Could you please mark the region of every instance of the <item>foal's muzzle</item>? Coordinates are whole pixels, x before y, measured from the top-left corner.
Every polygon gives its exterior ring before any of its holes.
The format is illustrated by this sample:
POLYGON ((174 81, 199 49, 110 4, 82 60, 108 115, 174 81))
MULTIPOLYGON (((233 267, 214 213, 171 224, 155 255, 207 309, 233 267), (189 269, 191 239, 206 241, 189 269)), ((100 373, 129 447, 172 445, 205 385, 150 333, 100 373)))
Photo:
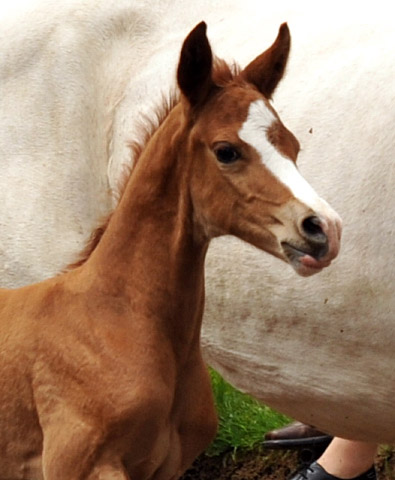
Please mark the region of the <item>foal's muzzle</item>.
POLYGON ((297 273, 303 276, 309 276, 319 272, 324 268, 330 265, 331 261, 337 256, 340 248, 341 228, 341 221, 337 214, 333 214, 333 218, 326 218, 316 215, 309 216, 301 220, 298 228, 301 240, 296 243, 288 241, 282 242, 282 246, 284 254, 297 273))

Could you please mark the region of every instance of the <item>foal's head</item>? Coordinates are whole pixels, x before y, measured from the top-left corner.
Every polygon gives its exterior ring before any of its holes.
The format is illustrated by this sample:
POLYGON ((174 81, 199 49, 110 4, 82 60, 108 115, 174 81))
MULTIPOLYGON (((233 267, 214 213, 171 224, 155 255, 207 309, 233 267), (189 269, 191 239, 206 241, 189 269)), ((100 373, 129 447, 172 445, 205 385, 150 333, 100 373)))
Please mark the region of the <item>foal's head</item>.
POLYGON ((182 48, 178 71, 178 81, 187 129, 187 157, 192 159, 191 194, 197 224, 201 234, 209 238, 223 234, 232 234, 290 263, 299 275, 310 275, 329 265, 339 250, 341 223, 337 214, 315 192, 299 173, 295 165, 300 145, 292 133, 285 128, 269 101, 284 72, 290 47, 290 34, 286 24, 282 25, 275 43, 239 73, 233 74, 223 66, 219 69, 213 66, 212 52, 206 36, 206 24, 200 23, 187 37, 182 48))

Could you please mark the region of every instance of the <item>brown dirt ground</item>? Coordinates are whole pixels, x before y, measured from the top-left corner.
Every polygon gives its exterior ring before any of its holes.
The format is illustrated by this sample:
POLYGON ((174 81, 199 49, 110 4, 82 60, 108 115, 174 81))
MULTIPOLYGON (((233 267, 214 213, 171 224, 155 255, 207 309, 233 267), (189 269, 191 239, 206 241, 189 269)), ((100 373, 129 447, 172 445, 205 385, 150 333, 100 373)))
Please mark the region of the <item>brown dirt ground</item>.
MULTIPOLYGON (((247 453, 239 454, 234 457, 229 453, 216 457, 208 457, 205 455, 200 456, 194 463, 192 467, 183 475, 182 480, 285 480, 300 467, 299 459, 297 452, 286 450, 269 451, 261 449, 257 449, 247 453)), ((382 447, 376 461, 376 467, 378 480, 395 480, 395 447, 382 447)))

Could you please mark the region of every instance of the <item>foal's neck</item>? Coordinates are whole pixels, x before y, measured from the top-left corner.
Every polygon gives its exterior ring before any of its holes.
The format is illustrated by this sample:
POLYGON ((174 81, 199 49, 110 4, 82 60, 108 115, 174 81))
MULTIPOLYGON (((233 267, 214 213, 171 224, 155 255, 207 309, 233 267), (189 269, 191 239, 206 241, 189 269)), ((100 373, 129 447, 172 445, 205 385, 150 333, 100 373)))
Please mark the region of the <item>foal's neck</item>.
POLYGON ((91 273, 90 278, 95 277, 111 292, 116 284, 117 293, 129 297, 141 308, 145 307, 156 315, 172 318, 176 315, 183 322, 187 316, 189 321, 198 321, 202 313, 204 284, 204 261, 208 243, 195 235, 194 229, 192 205, 189 193, 189 163, 183 153, 183 130, 179 110, 176 106, 166 120, 148 143, 135 167, 119 205, 115 211, 99 244, 86 264, 91 273))

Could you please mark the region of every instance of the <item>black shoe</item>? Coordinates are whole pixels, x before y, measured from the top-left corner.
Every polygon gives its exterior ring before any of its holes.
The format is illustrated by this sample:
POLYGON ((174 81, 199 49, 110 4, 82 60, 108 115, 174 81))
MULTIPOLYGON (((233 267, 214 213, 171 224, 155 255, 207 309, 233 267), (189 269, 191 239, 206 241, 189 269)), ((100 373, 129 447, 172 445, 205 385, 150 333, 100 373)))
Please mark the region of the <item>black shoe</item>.
MULTIPOLYGON (((316 462, 314 463, 294 474, 288 480, 342 480, 328 473, 316 462)), ((376 471, 373 465, 369 470, 362 474, 350 480, 376 480, 376 471)))

